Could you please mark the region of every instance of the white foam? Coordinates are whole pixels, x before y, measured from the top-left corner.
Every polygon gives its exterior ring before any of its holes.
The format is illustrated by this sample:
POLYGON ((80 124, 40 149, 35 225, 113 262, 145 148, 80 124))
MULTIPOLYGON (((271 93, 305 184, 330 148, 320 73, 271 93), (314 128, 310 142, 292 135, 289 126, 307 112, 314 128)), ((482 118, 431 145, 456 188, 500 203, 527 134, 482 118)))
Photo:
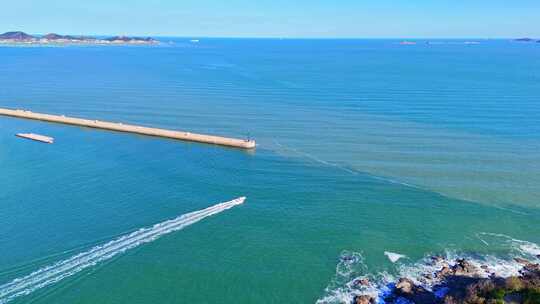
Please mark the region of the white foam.
POLYGON ((384 253, 392 263, 396 263, 399 260, 406 257, 407 256, 397 253, 385 251, 384 253))
MULTIPOLYGON (((391 283, 395 283, 398 278, 404 277, 411 279, 414 283, 434 292, 439 297, 443 297, 449 290, 440 287, 440 280, 432 276, 446 266, 454 266, 457 260, 463 258, 480 270, 478 274, 482 277, 488 277, 492 274, 503 278, 519 275, 523 265, 513 259, 518 257, 526 259, 534 263, 540 263, 540 246, 534 243, 515 239, 505 235, 481 232, 476 235, 485 246, 493 246, 498 249, 504 248, 506 253, 501 256, 468 254, 450 250, 445 251, 442 259, 433 259, 431 253, 416 263, 410 263, 396 264, 396 268, 392 271, 393 275, 386 272, 370 273, 362 258, 341 260, 336 270, 336 276, 327 287, 323 296, 316 303, 321 304, 340 303, 347 304, 351 303, 356 295, 368 294, 377 299, 377 303, 384 303, 384 298, 393 288, 391 283), (356 283, 363 278, 369 278, 369 286, 360 286, 356 283), (360 268, 357 264, 361 264, 361 273, 352 270, 360 268)), ((386 255, 393 263, 406 256, 397 253, 385 252, 386 255)), ((348 253, 348 256, 355 256, 355 253, 348 253)))
POLYGON ((203 219, 221 212, 243 203, 245 200, 245 196, 237 199, 212 206, 205 209, 185 214, 171 220, 164 221, 153 226, 140 229, 134 232, 120 237, 105 244, 94 247, 89 250, 40 269, 23 277, 17 278, 10 282, 0 286, 0 304, 6 303, 20 296, 27 295, 39 289, 57 282, 63 279, 73 275, 87 268, 109 259, 128 250, 136 247, 142 244, 153 241, 166 234, 182 229, 203 219))
POLYGON ((520 244, 519 247, 521 251, 527 254, 536 256, 540 255, 540 246, 537 245, 532 243, 522 243, 524 244, 520 244))
POLYGON ((480 236, 495 238, 494 239, 500 242, 497 243, 506 242, 506 246, 516 251, 522 256, 529 259, 534 259, 532 260, 538 259, 538 255, 540 255, 540 246, 534 243, 513 238, 509 236, 502 234, 483 232, 477 234, 477 237, 485 243, 487 243, 480 236))

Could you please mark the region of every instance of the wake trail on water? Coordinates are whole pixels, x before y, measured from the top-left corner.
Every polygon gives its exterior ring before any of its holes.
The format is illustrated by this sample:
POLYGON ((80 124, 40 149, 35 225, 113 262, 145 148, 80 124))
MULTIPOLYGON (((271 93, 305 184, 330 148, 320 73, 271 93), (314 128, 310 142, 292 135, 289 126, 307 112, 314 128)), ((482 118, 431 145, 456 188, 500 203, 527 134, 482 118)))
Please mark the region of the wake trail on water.
POLYGON ((245 197, 241 197, 230 201, 221 203, 204 209, 184 214, 176 218, 156 224, 150 227, 143 228, 128 234, 119 237, 105 244, 96 246, 88 250, 56 263, 39 269, 25 276, 17 278, 3 285, 0 285, 0 304, 4 304, 21 296, 27 295, 37 290, 60 281, 77 273, 87 268, 109 259, 128 250, 145 243, 151 242, 166 234, 180 230, 205 218, 222 212, 241 204, 245 201, 245 197))
MULTIPOLYGON (((272 139, 275 146, 284 151, 289 151, 310 161, 321 164, 328 167, 333 167, 353 175, 363 174, 373 179, 393 184, 400 185, 414 189, 433 192, 441 196, 452 199, 456 199, 457 198, 433 188, 427 187, 417 184, 405 182, 386 176, 380 176, 369 172, 347 167, 334 162, 327 161, 316 156, 292 147, 283 144, 274 139, 272 139)), ((528 213, 501 206, 496 204, 489 204, 488 206, 505 211, 521 215, 530 216, 530 213, 528 213)), ((465 198, 460 197, 457 199, 477 204, 479 202, 465 198)))
POLYGON ((284 145, 278 142, 277 140, 273 139, 273 143, 280 148, 286 150, 288 150, 294 153, 312 161, 330 167, 334 167, 344 171, 353 175, 355 175, 360 174, 356 171, 348 168, 338 164, 321 159, 313 155, 295 148, 284 145))
POLYGON ((329 167, 333 167, 346 172, 352 175, 364 174, 374 179, 390 183, 404 186, 417 189, 424 189, 419 186, 412 184, 403 182, 387 177, 379 176, 366 172, 352 168, 349 168, 340 164, 328 161, 325 160, 308 153, 292 147, 281 144, 277 140, 273 139, 273 143, 278 147, 283 150, 287 150, 292 152, 313 162, 321 164, 329 167))

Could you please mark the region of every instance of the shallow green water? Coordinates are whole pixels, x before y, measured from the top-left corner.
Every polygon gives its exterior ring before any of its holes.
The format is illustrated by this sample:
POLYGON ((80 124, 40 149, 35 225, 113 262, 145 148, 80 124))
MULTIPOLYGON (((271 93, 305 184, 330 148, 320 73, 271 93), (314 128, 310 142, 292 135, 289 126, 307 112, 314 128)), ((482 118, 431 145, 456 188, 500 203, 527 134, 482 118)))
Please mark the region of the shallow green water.
POLYGON ((495 41, 473 48, 464 45, 416 46, 407 49, 388 41, 287 41, 213 40, 194 47, 178 42, 174 46, 155 48, 0 48, 6 63, 0 66, 0 106, 236 136, 250 135, 258 140, 259 148, 252 152, 0 117, 0 217, 4 226, 0 234, 0 285, 134 230, 243 195, 249 197, 245 204, 136 248, 19 299, 13 303, 213 303, 312 303, 326 294, 325 289, 334 279, 342 251, 361 252, 371 273, 398 271, 383 254, 387 250, 409 256, 401 263, 412 263, 428 254, 448 250, 505 256, 508 250, 502 243, 481 241, 481 233, 497 233, 536 243, 540 242, 539 175, 538 96, 535 89, 538 67, 537 46, 495 41), (34 132, 56 137, 52 146, 15 138, 18 132, 34 132), (492 63, 500 63, 498 71, 493 74, 492 63))

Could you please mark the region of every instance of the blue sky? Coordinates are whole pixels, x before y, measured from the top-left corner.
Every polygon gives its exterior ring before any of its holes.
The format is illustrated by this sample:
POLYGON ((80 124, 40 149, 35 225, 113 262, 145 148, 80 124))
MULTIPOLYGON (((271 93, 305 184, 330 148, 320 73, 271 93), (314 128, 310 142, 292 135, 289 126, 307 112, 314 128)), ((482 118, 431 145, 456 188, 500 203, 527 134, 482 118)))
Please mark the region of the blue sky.
POLYGON ((442 38, 461 37, 489 38, 504 37, 540 36, 540 0, 340 0, 250 0, 58 0, 16 0, 2 2, 0 12, 0 31, 21 30, 35 34, 54 32, 69 34, 105 34, 180 36, 252 37, 357 37, 372 38, 405 37, 438 37, 442 38))

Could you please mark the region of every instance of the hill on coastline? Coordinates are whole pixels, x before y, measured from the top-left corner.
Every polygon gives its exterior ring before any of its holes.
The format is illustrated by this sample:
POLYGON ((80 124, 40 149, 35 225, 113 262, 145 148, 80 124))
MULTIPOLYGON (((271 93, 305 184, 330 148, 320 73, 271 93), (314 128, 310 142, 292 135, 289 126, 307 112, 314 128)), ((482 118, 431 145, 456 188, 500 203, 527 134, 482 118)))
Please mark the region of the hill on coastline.
POLYGON ((10 31, 12 32, 8 32, 1 34, 0 35, 0 39, 4 39, 21 40, 28 40, 35 39, 35 37, 27 34, 23 32, 19 31, 10 31))
POLYGON ((50 33, 42 36, 33 36, 21 31, 12 31, 0 34, 0 43, 15 43, 38 44, 47 44, 51 43, 60 44, 154 44, 159 43, 156 39, 149 37, 140 37, 118 36, 109 37, 104 39, 99 39, 94 37, 84 36, 80 36, 62 35, 54 33, 50 33))

